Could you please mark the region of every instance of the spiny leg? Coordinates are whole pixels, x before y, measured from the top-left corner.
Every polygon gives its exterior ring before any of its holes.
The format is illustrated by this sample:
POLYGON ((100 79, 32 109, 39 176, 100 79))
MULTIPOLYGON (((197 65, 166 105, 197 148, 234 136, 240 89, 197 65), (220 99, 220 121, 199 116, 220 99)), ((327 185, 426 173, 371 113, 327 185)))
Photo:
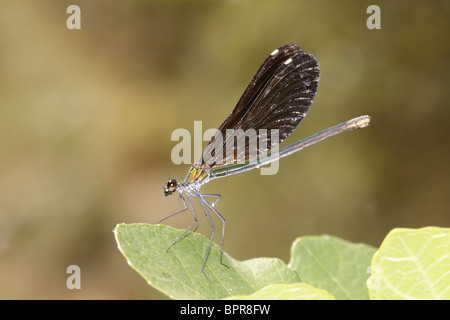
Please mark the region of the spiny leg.
MULTIPOLYGON (((177 237, 169 246, 166 250, 166 252, 185 235, 197 222, 198 220, 195 210, 193 206, 190 198, 188 194, 186 194, 187 199, 192 212, 194 217, 194 222, 177 237)), ((186 203, 183 196, 182 196, 180 191, 180 196, 182 199, 186 207, 183 211, 187 209, 186 203)), ((173 214, 168 217, 175 215, 173 214)))
POLYGON ((210 251, 215 231, 215 227, 214 223, 209 214, 209 212, 205 206, 204 202, 205 203, 210 207, 211 205, 203 198, 201 194, 198 194, 196 195, 204 210, 206 215, 208 218, 210 222, 212 229, 210 240, 206 254, 202 268, 202 272, 205 276, 205 277, 209 279, 204 270, 210 251))
POLYGON ((182 195, 181 191, 179 194, 179 195, 183 203, 184 207, 185 208, 181 210, 171 214, 160 220, 157 224, 159 224, 163 221, 174 216, 187 210, 188 208, 188 207, 184 198, 182 195))
POLYGON ((196 231, 202 222, 207 216, 206 213, 200 220, 197 225, 193 231, 193 232, 197 232, 196 231))
POLYGON ((212 207, 216 207, 215 206, 220 199, 221 199, 221 195, 219 194, 202 194, 202 196, 215 197, 216 199, 212 204, 211 203, 212 207))
MULTIPOLYGON (((220 194, 203 194, 203 196, 217 197, 216 198, 216 199, 212 204, 213 208, 216 205, 219 200, 220 200, 221 196, 220 194)), ((197 232, 196 231, 204 219, 205 218, 207 217, 206 213, 199 222, 196 227, 193 231, 193 232, 197 232)), ((210 213, 211 209, 208 209, 208 213, 210 213)))
POLYGON ((215 204, 220 200, 221 195, 217 194, 199 194, 199 196, 206 204, 209 208, 208 215, 211 210, 219 217, 222 222, 222 233, 221 248, 221 252, 220 263, 224 266, 229 267, 223 263, 223 247, 224 243, 225 225, 225 220, 221 214, 214 208, 215 204), (217 199, 214 203, 210 204, 202 197, 207 196, 217 197, 217 199))

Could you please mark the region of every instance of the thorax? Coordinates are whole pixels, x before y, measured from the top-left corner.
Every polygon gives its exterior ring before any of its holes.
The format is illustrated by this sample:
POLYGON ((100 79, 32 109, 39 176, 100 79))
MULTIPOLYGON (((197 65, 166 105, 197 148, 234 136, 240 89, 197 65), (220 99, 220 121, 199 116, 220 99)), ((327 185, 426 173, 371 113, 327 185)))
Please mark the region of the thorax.
POLYGON ((186 175, 180 183, 181 188, 188 192, 194 190, 198 192, 199 188, 210 180, 210 171, 209 167, 205 164, 203 165, 194 163, 188 171, 186 175))

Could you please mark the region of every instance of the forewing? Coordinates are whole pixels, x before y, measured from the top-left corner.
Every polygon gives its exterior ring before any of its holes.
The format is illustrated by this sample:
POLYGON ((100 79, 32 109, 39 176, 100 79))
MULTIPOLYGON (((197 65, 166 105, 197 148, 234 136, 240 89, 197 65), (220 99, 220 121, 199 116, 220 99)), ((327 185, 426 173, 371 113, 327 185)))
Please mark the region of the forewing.
POLYGON ((281 47, 272 52, 265 60, 254 76, 250 83, 232 112, 222 124, 215 135, 204 149, 201 163, 210 167, 228 165, 248 161, 252 155, 264 153, 283 141, 294 131, 300 122, 305 116, 311 105, 317 90, 320 73, 319 64, 313 55, 306 53, 298 46, 294 44, 289 44, 281 47), (261 140, 261 129, 266 129, 266 141, 261 140), (278 130, 278 139, 271 139, 273 130, 278 130), (259 141, 256 145, 251 142, 255 140, 259 141), (241 140, 241 144, 236 142, 241 140))

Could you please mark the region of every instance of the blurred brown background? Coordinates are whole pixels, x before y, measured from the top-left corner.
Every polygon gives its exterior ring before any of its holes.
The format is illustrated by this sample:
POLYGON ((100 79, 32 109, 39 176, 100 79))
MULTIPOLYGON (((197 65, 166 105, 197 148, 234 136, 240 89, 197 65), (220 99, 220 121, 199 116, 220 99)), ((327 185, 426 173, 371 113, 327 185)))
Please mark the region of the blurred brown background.
MULTIPOLYGON (((171 163, 172 131, 178 128, 193 129, 194 120, 203 120, 203 129, 217 128, 231 111, 261 62, 276 48, 286 43, 295 43, 316 56, 321 66, 321 78, 317 96, 307 117, 286 143, 291 142, 353 117, 368 114, 372 116, 372 127, 337 136, 282 160, 277 176, 262 176, 256 171, 214 181, 203 187, 202 192, 222 193, 218 208, 227 220, 225 251, 239 260, 265 256, 281 258, 288 263, 291 243, 297 236, 327 234, 379 246, 385 235, 394 227, 450 226, 450 119, 449 66, 450 3, 446 1, 376 1, 381 9, 381 30, 368 30, 366 9, 374 1, 110 1, 4 0, 0 12, 0 299, 49 299, 161 299, 166 297, 150 287, 126 262, 117 249, 112 231, 117 223, 154 222, 182 207, 177 196, 164 197, 162 187, 169 177, 182 178, 190 166, 171 163), (81 30, 68 30, 66 9, 71 3, 81 7, 81 30), (66 269, 71 263, 81 267, 81 290, 68 290, 66 269)), ((186 214, 167 221, 169 225, 180 228, 189 224, 193 218, 186 214)), ((204 223, 198 231, 209 236, 208 225, 204 223)))

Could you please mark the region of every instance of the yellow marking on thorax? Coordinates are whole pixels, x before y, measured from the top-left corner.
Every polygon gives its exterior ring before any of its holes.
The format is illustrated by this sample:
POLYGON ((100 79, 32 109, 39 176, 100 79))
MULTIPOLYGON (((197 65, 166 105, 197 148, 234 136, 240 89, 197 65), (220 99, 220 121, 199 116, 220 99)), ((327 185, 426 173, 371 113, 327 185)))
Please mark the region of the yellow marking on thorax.
POLYGON ((201 166, 197 164, 194 164, 189 170, 186 175, 182 182, 182 183, 189 184, 193 183, 197 181, 201 181, 207 177, 208 177, 209 173, 209 169, 205 166, 201 166))

